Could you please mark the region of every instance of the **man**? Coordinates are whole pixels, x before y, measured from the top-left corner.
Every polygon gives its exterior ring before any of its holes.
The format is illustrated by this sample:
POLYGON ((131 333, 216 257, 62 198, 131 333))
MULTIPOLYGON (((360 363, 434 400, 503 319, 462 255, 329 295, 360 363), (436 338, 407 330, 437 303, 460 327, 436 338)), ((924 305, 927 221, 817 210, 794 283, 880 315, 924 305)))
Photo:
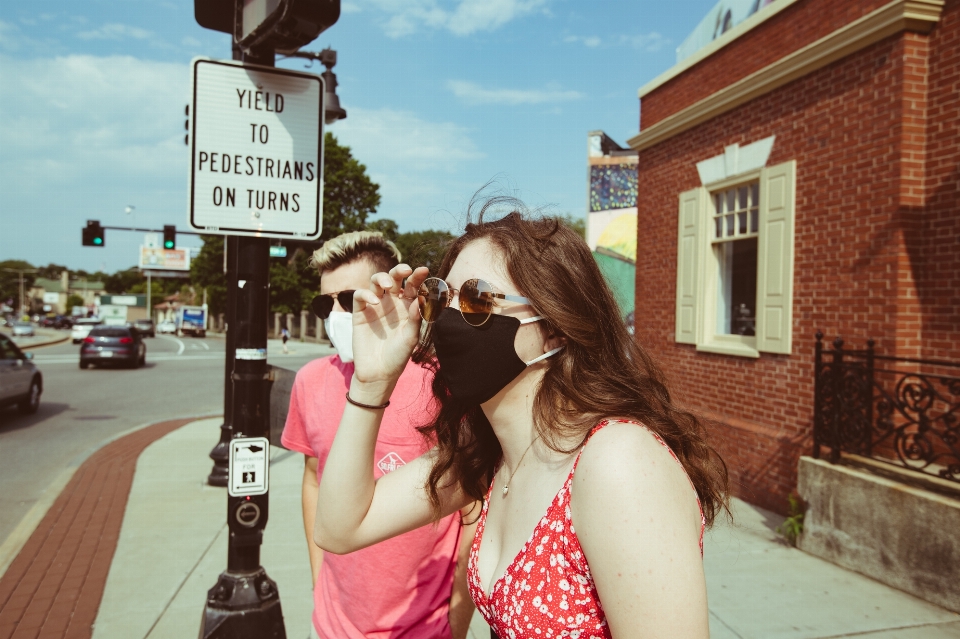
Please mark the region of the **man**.
MULTIPOLYGON (((379 233, 364 231, 345 234, 326 242, 310 259, 320 274, 320 294, 313 302, 314 312, 324 320, 325 329, 338 354, 310 362, 298 372, 292 391, 289 412, 282 438, 283 446, 306 455, 302 491, 302 511, 314 585, 313 627, 319 639, 433 639, 464 639, 474 609, 466 587, 466 563, 476 524, 462 528, 457 515, 354 553, 341 556, 326 554, 312 542, 319 479, 343 411, 352 375, 352 296, 355 289, 369 287, 372 274, 392 268, 402 258, 396 247, 379 233)), ((421 454, 427 446, 415 427, 424 424, 432 409, 429 372, 410 361, 400 379, 385 413, 376 448, 376 473, 379 478, 421 454)))

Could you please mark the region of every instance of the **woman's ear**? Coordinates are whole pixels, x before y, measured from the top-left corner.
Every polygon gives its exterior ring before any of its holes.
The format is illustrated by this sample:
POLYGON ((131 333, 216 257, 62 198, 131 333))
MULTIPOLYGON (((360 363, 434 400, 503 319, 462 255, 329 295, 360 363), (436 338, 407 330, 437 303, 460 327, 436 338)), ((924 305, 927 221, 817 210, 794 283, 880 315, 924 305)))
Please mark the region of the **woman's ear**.
POLYGON ((560 334, 551 327, 544 342, 543 352, 545 353, 567 345, 567 337, 560 334))

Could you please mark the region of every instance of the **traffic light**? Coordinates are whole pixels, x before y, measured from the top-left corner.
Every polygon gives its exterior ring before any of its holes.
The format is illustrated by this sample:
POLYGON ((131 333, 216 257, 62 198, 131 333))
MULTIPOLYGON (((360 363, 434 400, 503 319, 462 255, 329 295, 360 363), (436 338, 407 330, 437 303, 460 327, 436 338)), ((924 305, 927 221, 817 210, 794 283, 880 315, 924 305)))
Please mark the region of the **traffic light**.
POLYGON ((169 250, 176 249, 176 229, 175 225, 165 225, 163 229, 163 248, 169 250))
POLYGON ((283 53, 291 53, 312 41, 328 28, 338 21, 341 10, 341 0, 245 0, 239 11, 234 0, 194 0, 195 19, 201 27, 232 34, 243 51, 268 48, 283 53))
POLYGON ((82 246, 88 246, 103 247, 105 243, 105 237, 104 230, 101 226, 99 220, 88 220, 86 226, 82 230, 82 246))

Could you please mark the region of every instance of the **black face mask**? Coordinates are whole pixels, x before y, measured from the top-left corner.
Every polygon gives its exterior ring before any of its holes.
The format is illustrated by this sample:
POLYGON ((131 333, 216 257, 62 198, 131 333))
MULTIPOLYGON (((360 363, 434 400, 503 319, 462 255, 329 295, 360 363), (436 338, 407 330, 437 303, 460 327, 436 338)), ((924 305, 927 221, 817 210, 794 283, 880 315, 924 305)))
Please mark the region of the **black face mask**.
POLYGON ((469 325, 458 310, 447 308, 442 311, 433 328, 433 341, 439 365, 439 373, 454 398, 474 404, 481 404, 489 400, 514 380, 528 366, 548 357, 562 349, 557 348, 527 363, 517 355, 514 345, 517 332, 521 325, 543 319, 538 316, 521 321, 515 317, 492 314, 486 323, 479 327, 469 325))

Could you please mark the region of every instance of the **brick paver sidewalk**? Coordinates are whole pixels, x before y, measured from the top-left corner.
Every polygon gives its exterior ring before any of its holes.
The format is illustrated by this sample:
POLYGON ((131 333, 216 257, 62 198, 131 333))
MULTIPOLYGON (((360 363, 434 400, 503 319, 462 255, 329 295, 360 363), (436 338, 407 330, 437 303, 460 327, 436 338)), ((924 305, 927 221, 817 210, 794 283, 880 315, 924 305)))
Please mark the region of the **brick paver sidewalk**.
POLYGON ((0 580, 0 639, 26 639, 53 638, 86 639, 90 637, 116 547, 138 457, 149 444, 193 420, 181 419, 154 424, 116 440, 95 453, 81 465, 0 580))

